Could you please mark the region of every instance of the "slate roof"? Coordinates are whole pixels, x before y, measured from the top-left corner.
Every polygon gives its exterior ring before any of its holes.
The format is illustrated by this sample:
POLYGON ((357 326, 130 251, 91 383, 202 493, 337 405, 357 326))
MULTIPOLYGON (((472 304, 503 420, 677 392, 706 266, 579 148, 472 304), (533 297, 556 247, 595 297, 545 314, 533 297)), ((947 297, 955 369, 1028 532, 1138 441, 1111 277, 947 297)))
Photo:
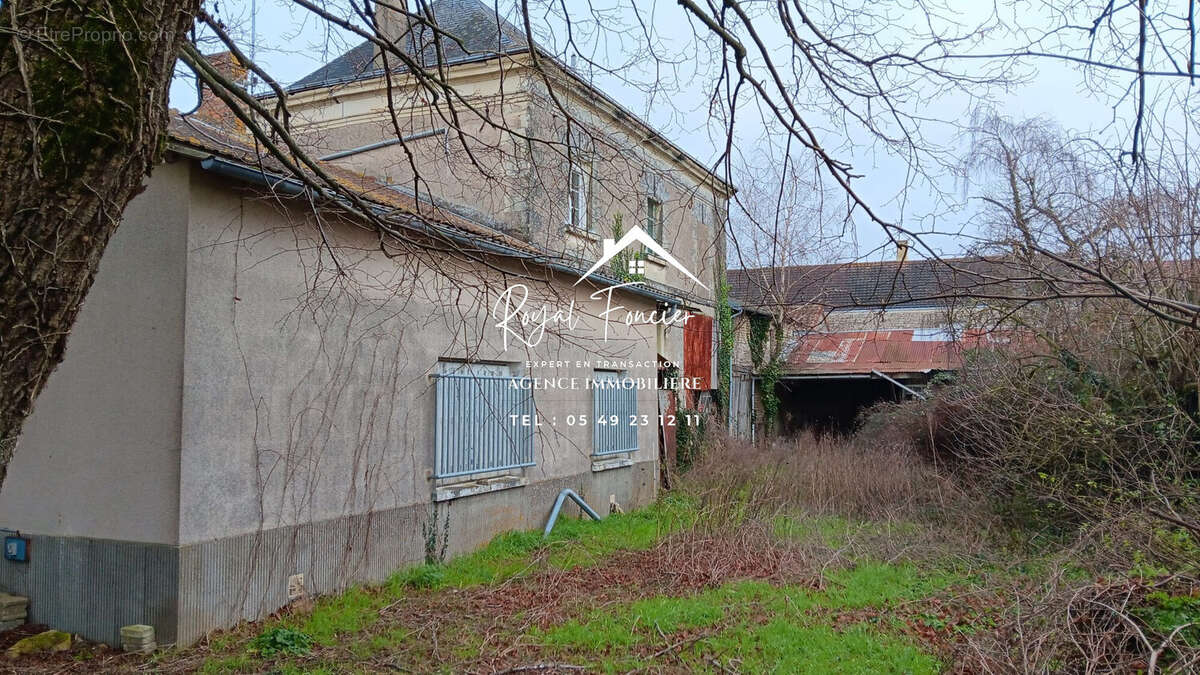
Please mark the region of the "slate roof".
POLYGON ((947 306, 953 299, 967 297, 972 291, 983 294, 996 293, 999 280, 1006 278, 997 262, 981 259, 918 260, 812 265, 727 270, 731 297, 746 307, 766 307, 811 305, 831 309, 897 307, 906 308, 933 308, 947 306))
MULTIPOLYGON (((428 6, 440 32, 440 42, 445 65, 450 65, 489 58, 528 49, 528 44, 522 31, 496 14, 495 9, 477 0, 436 0, 428 6)), ((365 41, 292 84, 288 91, 293 92, 345 83, 377 76, 384 71, 374 60, 375 50, 371 41, 365 41)), ((425 23, 410 33, 402 50, 420 64, 429 67, 439 64, 434 30, 425 23)), ((397 70, 403 69, 397 63, 397 70)))

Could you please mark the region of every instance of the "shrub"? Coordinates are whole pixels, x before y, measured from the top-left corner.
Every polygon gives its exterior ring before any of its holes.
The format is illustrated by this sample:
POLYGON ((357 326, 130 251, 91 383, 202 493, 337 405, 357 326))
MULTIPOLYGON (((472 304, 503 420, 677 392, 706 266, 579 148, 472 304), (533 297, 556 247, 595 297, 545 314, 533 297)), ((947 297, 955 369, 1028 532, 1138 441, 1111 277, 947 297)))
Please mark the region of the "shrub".
POLYGON ((1197 412, 1196 384, 1200 376, 1200 331, 1178 331, 1117 314, 1079 314, 1077 322, 1060 331, 1046 331, 1017 354, 988 349, 968 356, 966 364, 956 377, 932 387, 930 400, 881 405, 862 420, 861 435, 884 438, 890 429, 895 442, 907 445, 938 467, 952 471, 960 483, 989 502, 1011 525, 1061 537, 1101 537, 1091 548, 1123 551, 1128 566, 1136 552, 1147 563, 1173 569, 1194 568, 1200 539, 1200 417, 1197 412))

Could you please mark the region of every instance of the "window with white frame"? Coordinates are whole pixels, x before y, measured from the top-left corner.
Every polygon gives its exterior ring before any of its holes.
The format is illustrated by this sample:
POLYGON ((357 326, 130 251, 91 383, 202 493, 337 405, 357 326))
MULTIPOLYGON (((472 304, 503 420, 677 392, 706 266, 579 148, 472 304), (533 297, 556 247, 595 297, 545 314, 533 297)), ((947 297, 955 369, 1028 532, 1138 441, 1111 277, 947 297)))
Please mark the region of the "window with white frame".
POLYGON ((507 364, 440 362, 436 375, 435 442, 434 475, 438 480, 484 473, 517 470, 534 464, 534 414, 533 389, 528 378, 517 376, 507 364))
POLYGON ((597 370, 594 374, 593 387, 594 413, 593 426, 593 455, 610 455, 636 452, 638 448, 638 439, 637 390, 632 386, 633 382, 616 371, 597 370))
POLYGON ((663 227, 664 223, 663 210, 663 202, 653 197, 647 197, 646 201, 645 228, 646 232, 657 241, 663 243, 663 227))
POLYGON ((577 149, 570 165, 569 184, 568 224, 576 228, 587 231, 591 231, 591 224, 589 216, 589 209, 592 166, 589 158, 577 149))

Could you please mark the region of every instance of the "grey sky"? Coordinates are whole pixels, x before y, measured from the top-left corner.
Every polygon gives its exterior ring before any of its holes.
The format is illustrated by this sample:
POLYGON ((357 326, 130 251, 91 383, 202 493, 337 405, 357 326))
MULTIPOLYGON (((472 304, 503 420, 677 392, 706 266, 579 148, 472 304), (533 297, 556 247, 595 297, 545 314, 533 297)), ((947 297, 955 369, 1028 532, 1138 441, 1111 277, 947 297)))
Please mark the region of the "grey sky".
MULTIPOLYGON (((709 44, 697 42, 681 8, 664 0, 607 10, 605 1, 597 0, 589 5, 596 8, 604 31, 588 31, 586 25, 575 25, 575 38, 587 57, 613 68, 625 66, 619 75, 595 71, 594 83, 702 161, 711 163, 725 144, 723 125, 708 116, 709 74, 717 59, 709 44), (630 49, 646 43, 643 25, 661 58, 631 58, 630 49)), ((861 193, 884 217, 916 230, 971 234, 971 190, 948 168, 926 164, 923 174, 913 175, 906 159, 876 145, 862 129, 841 124, 838 119, 814 113, 812 120, 836 155, 851 162, 863 177, 855 181, 861 193)), ((1112 101, 1133 76, 1117 77, 1103 92, 1090 89, 1077 69, 1061 62, 1043 60, 1027 64, 1020 72, 1026 81, 1009 89, 990 91, 990 104, 998 113, 1015 118, 1046 117, 1075 133, 1112 140, 1127 128, 1126 109, 1113 110, 1112 101)), ((282 82, 293 82, 361 40, 333 29, 307 12, 281 0, 257 0, 256 43, 257 59, 282 82)), ((916 113, 930 118, 921 128, 927 144, 947 151, 943 158, 952 159, 967 150, 961 126, 968 120, 982 90, 967 94, 954 92, 920 99, 916 113)), ((782 155, 782 141, 751 103, 737 111, 737 153, 761 160, 765 154, 782 155)), ((843 252, 870 260, 890 256, 883 233, 876 225, 855 218, 845 230, 855 245, 843 252)), ((533 2, 535 38, 547 48, 562 54, 566 32, 561 20, 546 12, 544 2, 533 2)), ((250 50, 251 0, 231 0, 214 6, 218 15, 250 50)), ((945 15, 965 28, 987 23, 993 7, 982 2, 952 2, 945 15)), ((999 8, 1000 19, 1035 24, 1050 5, 1022 2, 999 8)), ((923 14, 897 9, 887 38, 905 46, 907 31, 920 31, 923 14)), ((171 106, 186 110, 195 104, 194 84, 178 77, 171 91, 171 106)), ((996 30, 997 39, 983 38, 976 51, 999 51, 1013 47, 1015 38, 996 30)), ((947 254, 971 243, 968 237, 932 236, 927 240, 947 254)), ((764 40, 785 49, 788 41, 781 27, 765 21, 762 26, 764 40)), ((984 62, 952 64, 965 72, 981 72, 984 62)), ((516 20, 512 1, 499 2, 502 14, 516 20)), ((590 6, 581 0, 570 0, 571 11, 585 11, 590 6)), ((802 150, 792 151, 797 162, 806 160, 802 150)))

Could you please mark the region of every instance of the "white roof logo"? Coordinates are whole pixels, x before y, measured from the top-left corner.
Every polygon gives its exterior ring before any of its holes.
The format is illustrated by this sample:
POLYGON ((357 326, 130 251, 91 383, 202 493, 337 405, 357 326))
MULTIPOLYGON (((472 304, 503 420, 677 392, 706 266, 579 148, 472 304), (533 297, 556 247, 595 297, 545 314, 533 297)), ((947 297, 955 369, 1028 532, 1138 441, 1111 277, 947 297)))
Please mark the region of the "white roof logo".
POLYGON ((600 259, 577 281, 576 285, 591 275, 604 265, 610 262, 613 257, 634 243, 640 243, 657 256, 664 260, 688 278, 706 290, 711 290, 687 269, 667 251, 652 237, 639 226, 634 226, 630 231, 626 233, 616 242, 610 238, 603 239, 603 253, 600 259))

